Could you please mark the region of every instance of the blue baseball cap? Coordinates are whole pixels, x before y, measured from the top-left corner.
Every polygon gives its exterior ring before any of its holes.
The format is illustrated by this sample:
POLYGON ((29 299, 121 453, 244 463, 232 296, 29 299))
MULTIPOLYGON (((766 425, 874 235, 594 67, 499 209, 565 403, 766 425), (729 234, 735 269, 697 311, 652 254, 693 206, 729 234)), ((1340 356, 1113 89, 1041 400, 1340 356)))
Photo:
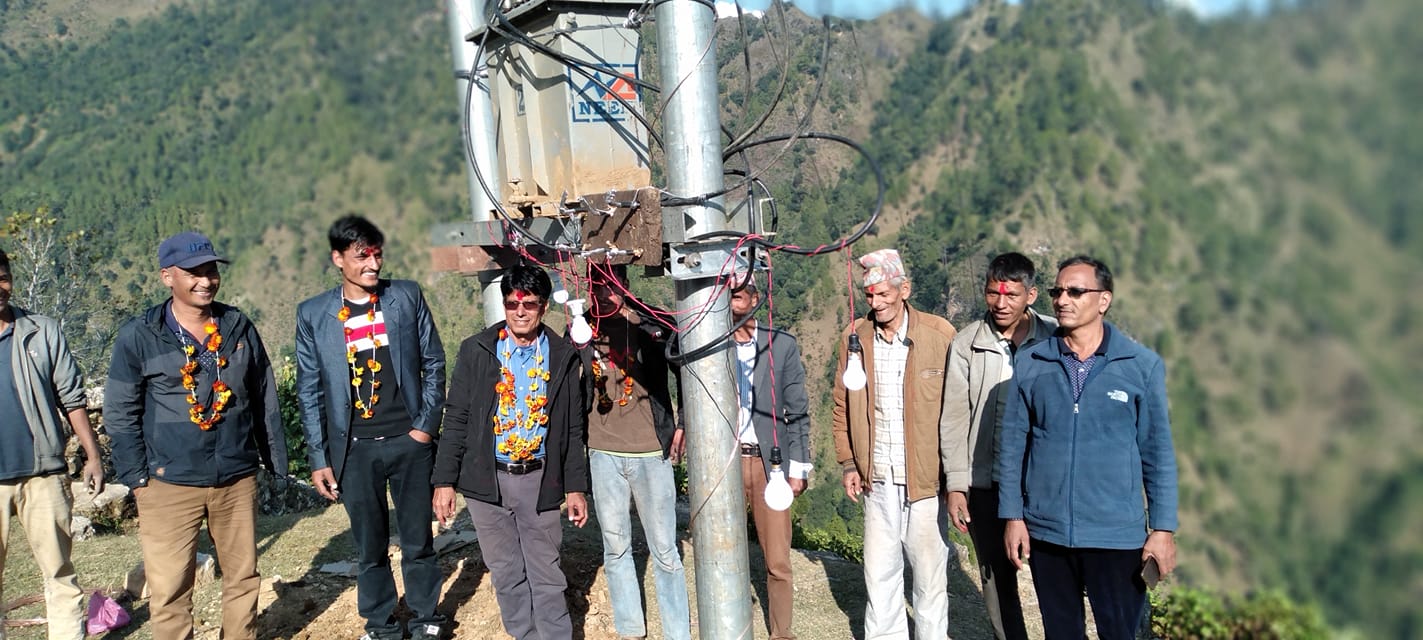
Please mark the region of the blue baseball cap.
POLYGON ((182 232, 168 238, 161 243, 158 252, 159 268, 177 267, 187 269, 216 261, 226 264, 228 260, 216 254, 211 242, 205 235, 195 232, 182 232))

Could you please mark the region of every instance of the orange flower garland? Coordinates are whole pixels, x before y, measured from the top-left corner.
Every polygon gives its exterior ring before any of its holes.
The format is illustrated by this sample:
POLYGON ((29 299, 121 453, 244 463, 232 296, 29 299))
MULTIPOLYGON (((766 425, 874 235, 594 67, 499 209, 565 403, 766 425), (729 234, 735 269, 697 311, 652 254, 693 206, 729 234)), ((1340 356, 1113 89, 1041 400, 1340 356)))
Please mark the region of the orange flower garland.
MULTIPOLYGON (((377 336, 371 334, 372 344, 370 357, 366 358, 364 367, 358 365, 357 348, 348 342, 347 350, 347 361, 352 373, 351 383, 355 391, 354 407, 358 410, 361 418, 370 420, 374 415, 374 406, 379 402, 379 396, 376 391, 381 385, 375 374, 381 370, 381 364, 375 359, 376 351, 381 345, 377 336), (367 382, 363 376, 368 369, 371 374, 369 381, 369 397, 364 401, 361 397, 361 386, 367 382)), ((351 315, 351 308, 344 303, 336 317, 343 323, 343 329, 348 341, 352 330, 344 325, 351 315)), ((370 297, 371 308, 366 313, 367 320, 371 322, 375 321, 379 297, 372 293, 370 297)))
POLYGON ((215 357, 215 379, 211 386, 213 400, 209 408, 199 403, 196 390, 196 375, 200 369, 199 363, 192 358, 196 351, 196 346, 187 342, 187 337, 182 338, 184 343, 182 349, 185 359, 185 363, 180 370, 182 377, 182 386, 188 391, 189 419, 203 431, 211 430, 222 418, 221 413, 230 403, 233 393, 231 389, 221 378, 221 372, 227 365, 227 359, 217 354, 223 340, 217 325, 212 319, 204 323, 205 338, 204 349, 215 357))
MULTIPOLYGON (((613 401, 606 391, 605 387, 607 380, 602 354, 593 346, 593 354, 592 371, 594 378, 594 385, 598 394, 598 409, 600 413, 607 413, 611 410, 613 401)), ((634 381, 625 368, 617 367, 614 363, 614 367, 622 377, 622 396, 617 401, 618 406, 627 406, 632 398, 634 390, 634 381)))
MULTIPOLYGON (((547 369, 543 368, 544 356, 540 353, 534 356, 535 365, 527 370, 526 374, 530 380, 530 393, 525 395, 523 404, 527 411, 516 408, 517 379, 508 364, 513 352, 506 346, 501 352, 500 380, 494 386, 499 405, 496 414, 492 419, 494 436, 503 438, 497 446, 497 451, 508 456, 513 461, 533 460, 543 442, 543 435, 532 435, 538 428, 547 424, 549 420, 546 410, 548 400, 545 383, 552 377, 547 369)), ((501 343, 508 340, 508 330, 500 329, 499 336, 501 343)))

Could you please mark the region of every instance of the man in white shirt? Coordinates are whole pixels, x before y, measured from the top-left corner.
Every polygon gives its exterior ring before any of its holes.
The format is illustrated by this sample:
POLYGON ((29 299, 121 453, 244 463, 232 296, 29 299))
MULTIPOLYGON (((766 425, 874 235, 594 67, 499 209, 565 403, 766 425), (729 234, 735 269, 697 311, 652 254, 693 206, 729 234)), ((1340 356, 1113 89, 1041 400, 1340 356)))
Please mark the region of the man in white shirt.
POLYGON ((791 630, 793 593, 790 548, 792 530, 789 510, 772 510, 763 495, 772 473, 784 473, 794 495, 798 495, 804 490, 811 470, 810 427, 804 368, 796 339, 786 332, 761 325, 752 315, 761 301, 755 283, 749 283, 732 293, 731 306, 734 322, 742 325, 733 333, 736 351, 740 408, 738 416, 743 482, 767 568, 768 622, 770 637, 774 640, 795 638, 791 630), (782 466, 773 472, 773 464, 782 466))

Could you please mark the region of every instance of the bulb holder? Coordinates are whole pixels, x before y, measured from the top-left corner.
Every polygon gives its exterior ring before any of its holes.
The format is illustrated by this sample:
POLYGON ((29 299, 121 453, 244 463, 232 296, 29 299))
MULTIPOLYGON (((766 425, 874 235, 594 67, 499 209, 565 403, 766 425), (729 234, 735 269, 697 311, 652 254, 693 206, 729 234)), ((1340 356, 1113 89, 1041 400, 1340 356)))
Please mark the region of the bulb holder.
POLYGON ((579 346, 587 344, 593 339, 593 332, 584 315, 584 309, 585 299, 571 299, 566 302, 567 311, 570 321, 567 337, 579 346))

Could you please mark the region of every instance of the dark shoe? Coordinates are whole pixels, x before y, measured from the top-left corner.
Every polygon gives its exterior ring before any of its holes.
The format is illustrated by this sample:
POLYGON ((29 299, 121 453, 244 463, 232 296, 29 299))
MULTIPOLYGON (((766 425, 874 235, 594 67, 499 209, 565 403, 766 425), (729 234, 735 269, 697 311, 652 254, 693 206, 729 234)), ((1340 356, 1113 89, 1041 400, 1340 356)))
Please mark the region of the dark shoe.
POLYGON ((441 626, 433 624, 426 624, 422 625, 417 625, 411 629, 411 640, 438 640, 441 636, 441 626))

